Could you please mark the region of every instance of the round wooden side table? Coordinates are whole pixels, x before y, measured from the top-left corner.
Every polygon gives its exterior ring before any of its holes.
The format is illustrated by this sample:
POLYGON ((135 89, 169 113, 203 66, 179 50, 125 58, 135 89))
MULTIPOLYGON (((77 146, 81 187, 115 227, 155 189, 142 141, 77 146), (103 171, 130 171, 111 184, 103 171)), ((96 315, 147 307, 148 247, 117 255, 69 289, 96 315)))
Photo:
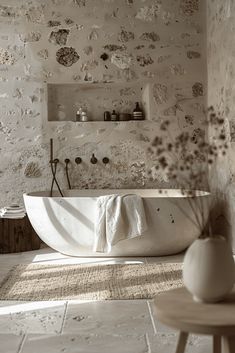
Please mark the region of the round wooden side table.
POLYGON ((165 324, 180 331, 176 349, 176 353, 184 353, 189 333, 212 335, 213 337, 213 353, 235 353, 235 291, 230 293, 223 302, 215 303, 202 303, 194 301, 191 294, 184 287, 167 291, 158 295, 154 299, 154 310, 158 320, 164 324, 165 324))

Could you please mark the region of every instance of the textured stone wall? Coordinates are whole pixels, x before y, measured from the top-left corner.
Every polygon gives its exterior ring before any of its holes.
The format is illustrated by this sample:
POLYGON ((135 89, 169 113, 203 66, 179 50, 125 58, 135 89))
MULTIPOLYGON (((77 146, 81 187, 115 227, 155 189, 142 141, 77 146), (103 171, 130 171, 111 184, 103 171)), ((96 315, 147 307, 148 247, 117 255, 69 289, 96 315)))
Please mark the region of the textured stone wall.
MULTIPOLYGON (((208 59, 208 106, 213 105, 215 109, 225 120, 225 129, 227 133, 229 150, 226 156, 218 164, 216 173, 212 173, 212 177, 217 187, 225 193, 226 203, 228 207, 225 213, 226 221, 222 223, 223 227, 222 232, 224 233, 225 227, 229 230, 230 234, 234 234, 235 224, 234 220, 235 206, 235 186, 234 182, 235 172, 235 110, 235 88, 234 84, 235 74, 235 3, 231 0, 208 0, 208 15, 207 19, 208 39, 207 47, 208 59)), ((234 250, 235 248, 235 237, 234 239, 234 250)))
MULTIPOLYGON (((0 206, 12 202, 21 202, 23 192, 48 189, 50 184, 49 155, 49 138, 54 137, 55 155, 62 161, 68 156, 73 162, 70 168, 73 187, 103 188, 154 187, 163 185, 163 179, 160 174, 153 180, 148 173, 155 161, 148 156, 147 149, 162 120, 169 119, 174 122, 176 130, 189 129, 192 134, 200 133, 200 125, 203 115, 206 87, 206 61, 205 2, 197 0, 44 0, 37 1, 17 0, 0 0, 0 171, 0 206), (47 83, 123 82, 123 90, 126 82, 138 83, 144 81, 152 84, 154 96, 152 101, 154 114, 151 121, 108 124, 99 123, 47 122, 47 83), (105 156, 110 157, 110 164, 105 166, 100 162, 94 166, 89 161, 94 152, 99 161, 105 156), (75 165, 74 160, 76 156, 83 157, 82 165, 75 165)), ((66 186, 63 165, 59 165, 59 178, 62 185, 66 186)), ((130 92, 125 92, 126 100, 130 92)))

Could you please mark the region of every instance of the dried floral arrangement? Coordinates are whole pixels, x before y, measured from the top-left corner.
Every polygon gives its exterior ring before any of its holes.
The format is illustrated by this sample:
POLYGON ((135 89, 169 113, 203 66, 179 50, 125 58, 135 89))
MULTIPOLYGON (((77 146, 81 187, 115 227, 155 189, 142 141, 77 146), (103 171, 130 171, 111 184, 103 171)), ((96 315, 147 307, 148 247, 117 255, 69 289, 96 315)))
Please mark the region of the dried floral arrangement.
POLYGON ((213 236, 211 229, 212 211, 216 202, 221 195, 218 195, 218 190, 212 190, 210 169, 212 171, 220 158, 224 158, 227 153, 228 145, 224 125, 224 119, 218 114, 216 114, 214 108, 211 106, 208 110, 204 125, 204 133, 198 134, 196 139, 188 132, 183 132, 173 138, 170 129, 171 125, 168 120, 163 122, 160 127, 161 135, 154 138, 149 151, 156 159, 155 172, 159 172, 164 173, 168 181, 174 184, 187 199, 189 206, 189 210, 191 210, 194 216, 191 220, 197 227, 201 233, 200 237, 213 236), (208 192, 210 197, 207 198, 199 197, 201 191, 208 192), (212 131, 212 136, 208 141, 206 132, 212 131), (197 203, 194 202, 197 196, 197 203))

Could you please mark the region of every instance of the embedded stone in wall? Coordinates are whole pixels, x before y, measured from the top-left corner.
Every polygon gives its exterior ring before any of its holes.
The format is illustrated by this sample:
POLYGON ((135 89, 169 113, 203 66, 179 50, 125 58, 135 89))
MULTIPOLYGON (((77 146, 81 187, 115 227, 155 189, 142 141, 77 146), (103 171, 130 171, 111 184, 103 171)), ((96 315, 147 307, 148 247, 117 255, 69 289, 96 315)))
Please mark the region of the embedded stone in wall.
POLYGON ((192 92, 194 97, 204 96, 203 95, 203 84, 199 82, 196 82, 192 87, 192 92))
POLYGON ((93 61, 88 61, 83 63, 80 70, 83 72, 86 71, 95 69, 98 65, 98 62, 95 60, 91 60, 93 61))
POLYGON ((16 7, 4 6, 0 6, 0 16, 4 17, 13 18, 17 17, 19 15, 19 11, 16 7))
POLYGON ((186 15, 191 16, 199 10, 199 0, 181 0, 180 4, 180 8, 182 12, 186 15))
POLYGON ((49 53, 47 49, 43 49, 41 50, 37 53, 39 57, 43 59, 47 59, 49 55, 49 53))
POLYGON ((34 162, 31 162, 27 164, 25 169, 24 174, 27 177, 39 177, 41 176, 41 172, 39 168, 38 163, 34 162))
POLYGON ((139 139, 140 141, 145 142, 147 143, 151 141, 149 137, 148 136, 141 133, 140 132, 139 139))
POLYGON ((144 48, 146 46, 144 45, 139 45, 135 47, 136 50, 140 50, 144 48))
POLYGON ((104 49, 109 51, 111 52, 118 51, 122 51, 126 50, 126 46, 124 45, 109 44, 107 45, 106 45, 103 47, 104 49))
POLYGON ((160 3, 155 5, 150 6, 146 6, 139 9, 135 17, 140 20, 148 22, 151 22, 157 18, 160 8, 160 3))
POLYGON ((19 36, 21 40, 21 41, 26 42, 35 42, 39 41, 41 37, 41 33, 37 32, 29 32, 31 33, 24 34, 20 34, 19 36))
POLYGON ((131 164, 130 167, 131 174, 131 178, 133 182, 136 182, 136 184, 144 186, 146 182, 146 176, 147 178, 146 171, 146 166, 144 161, 140 161, 142 162, 136 162, 131 164))
POLYGON ((96 31, 94 28, 88 36, 88 39, 91 40, 97 40, 99 36, 97 31, 96 31))
POLYGON ((35 6, 31 6, 26 10, 26 14, 25 14, 28 21, 31 22, 35 23, 42 24, 44 20, 44 6, 40 6, 36 7, 35 6))
POLYGON ((167 102, 168 98, 168 89, 166 85, 158 83, 160 84, 154 84, 153 89, 153 94, 154 100, 155 100, 157 104, 162 104, 166 102, 167 102))
POLYGON ((80 57, 74 48, 70 47, 61 47, 56 53, 56 58, 57 62, 64 66, 69 67, 71 66, 78 61, 80 57))
POLYGON ((17 98, 18 99, 22 98, 23 92, 23 90, 19 88, 16 88, 12 96, 13 98, 17 98))
POLYGON ((199 52, 193 51, 187 51, 187 57, 190 59, 198 59, 202 56, 201 55, 199 52))
POLYGON ((131 40, 134 40, 135 36, 133 32, 127 31, 123 29, 122 29, 121 33, 118 36, 118 40, 122 42, 127 42, 131 40))
POLYGON ((113 55, 112 53, 111 61, 114 65, 123 70, 123 69, 127 69, 131 66, 133 61, 133 57, 127 54, 123 53, 114 53, 113 55))
POLYGON ((194 125, 194 119, 193 115, 185 115, 185 122, 189 125, 194 125))
POLYGON ((87 82, 92 82, 93 80, 93 76, 88 72, 86 72, 86 73, 83 80, 87 82))
POLYGON ((153 59, 151 58, 149 54, 145 54, 147 55, 137 55, 136 59, 140 66, 144 67, 148 65, 150 65, 154 63, 153 59))
POLYGON ((72 76, 74 77, 72 77, 75 82, 76 80, 76 82, 81 80, 81 76, 76 74, 74 75, 72 76))
POLYGON ((154 32, 144 32, 140 37, 141 40, 151 41, 155 42, 160 40, 160 38, 158 34, 154 32))
POLYGON ((39 100, 37 96, 35 95, 31 95, 33 96, 29 96, 31 102, 34 103, 38 102, 39 100))
POLYGON ((191 140, 192 138, 192 142, 194 142, 196 144, 198 141, 198 139, 204 138, 205 134, 205 131, 199 128, 197 128, 193 130, 192 136, 191 140))
POLYGON ((13 65, 15 61, 14 57, 13 56, 8 50, 1 48, 0 49, 0 64, 13 65))
POLYGON ((65 29, 60 29, 57 31, 52 31, 49 38, 49 41, 54 44, 62 45, 66 45, 67 41, 67 38, 70 32, 69 30, 65 29))
POLYGON ((183 69, 182 65, 178 64, 176 65, 172 64, 170 67, 171 72, 173 75, 180 76, 184 75, 186 72, 184 68, 183 69))
POLYGON ((167 11, 163 11, 162 14, 162 16, 161 16, 164 23, 164 24, 168 26, 175 18, 175 13, 174 13, 167 11))
POLYGON ((132 5, 133 4, 133 0, 126 0, 127 4, 128 5, 132 5))
POLYGON ((65 24, 70 25, 74 24, 74 21, 72 19, 68 18, 67 18, 64 20, 65 24))
POLYGON ((92 46, 87 46, 83 48, 83 52, 87 55, 91 55, 93 51, 93 50, 92 46))
POLYGON ((61 22, 57 20, 49 20, 48 23, 48 27, 56 27, 61 25, 61 22))
POLYGON ((100 55, 100 58, 104 61, 106 61, 109 57, 110 56, 106 53, 104 53, 100 55))

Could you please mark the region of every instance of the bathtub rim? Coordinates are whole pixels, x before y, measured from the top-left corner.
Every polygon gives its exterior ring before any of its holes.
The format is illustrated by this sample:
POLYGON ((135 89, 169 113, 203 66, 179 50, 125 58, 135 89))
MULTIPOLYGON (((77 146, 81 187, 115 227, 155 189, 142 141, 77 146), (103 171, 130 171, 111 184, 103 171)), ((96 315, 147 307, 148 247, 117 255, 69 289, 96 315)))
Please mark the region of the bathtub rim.
POLYGON ((76 198, 89 198, 87 197, 98 198, 99 196, 103 196, 117 194, 115 195, 137 194, 137 195, 141 192, 146 193, 146 195, 139 195, 143 198, 161 198, 165 199, 168 198, 179 199, 183 199, 199 197, 211 196, 211 193, 209 191, 201 190, 192 190, 171 188, 167 189, 163 189, 157 188, 159 189, 71 189, 73 190, 68 189, 62 190, 63 194, 67 196, 62 197, 57 190, 53 191, 53 196, 50 196, 50 190, 45 190, 29 192, 23 194, 23 197, 46 198, 52 199, 55 198, 69 199, 76 198), (182 190, 186 193, 191 191, 195 192, 195 195, 188 195, 182 194, 182 190), (173 192, 176 194, 169 194, 173 192), (81 193, 79 196, 79 191, 81 193))

